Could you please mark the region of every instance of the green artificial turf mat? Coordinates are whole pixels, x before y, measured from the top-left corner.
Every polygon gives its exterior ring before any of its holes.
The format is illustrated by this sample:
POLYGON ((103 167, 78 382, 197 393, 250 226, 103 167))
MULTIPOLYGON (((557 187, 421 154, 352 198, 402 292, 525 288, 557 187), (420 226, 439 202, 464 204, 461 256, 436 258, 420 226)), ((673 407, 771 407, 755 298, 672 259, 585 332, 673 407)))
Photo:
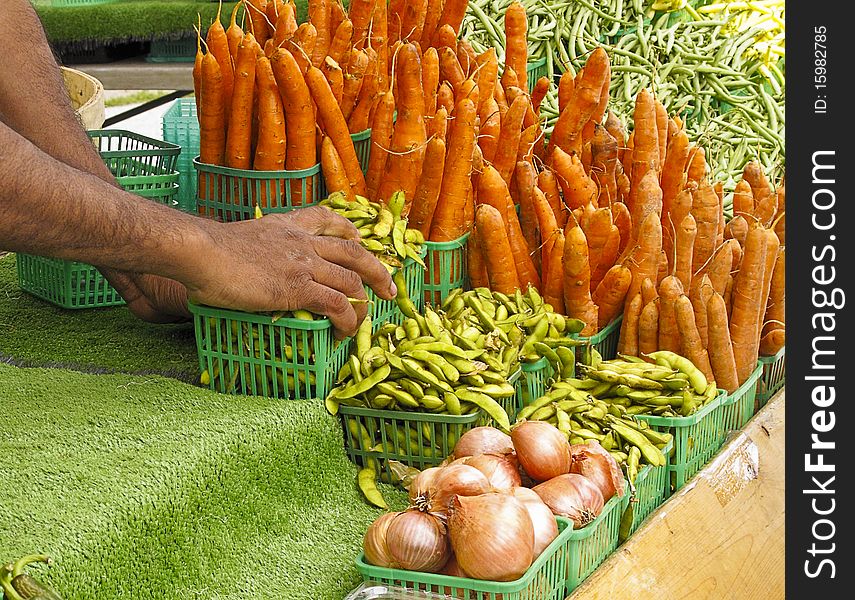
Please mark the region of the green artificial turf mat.
POLYGON ((188 381, 197 381, 199 370, 192 323, 176 325, 157 325, 145 323, 134 317, 126 307, 72 311, 60 309, 19 289, 14 255, 0 256, 0 359, 24 365, 59 366, 88 371, 119 371, 129 373, 157 372, 188 381))
MULTIPOLYGON (((381 512, 364 503, 355 485, 356 468, 345 458, 340 427, 319 401, 287 402, 254 397, 223 396, 161 377, 95 376, 53 369, 23 369, 0 364, 0 454, 4 460, 0 500, 0 560, 6 561, 34 551, 49 553, 56 562, 50 570, 34 569, 33 573, 46 578, 67 600, 160 599, 340 599, 360 581, 353 565, 365 529, 381 512)), ((404 506, 404 493, 382 485, 383 492, 394 506, 404 506)))
MULTIPOLYGON (((68 8, 37 5, 36 8, 51 42, 106 42, 143 41, 159 38, 180 37, 185 34, 192 34, 194 25, 197 21, 197 13, 201 15, 204 28, 211 22, 217 13, 217 3, 206 0, 118 0, 111 3, 68 8)), ((235 2, 224 2, 221 19, 226 27, 235 2)), ((299 20, 305 19, 307 0, 296 0, 299 20)))

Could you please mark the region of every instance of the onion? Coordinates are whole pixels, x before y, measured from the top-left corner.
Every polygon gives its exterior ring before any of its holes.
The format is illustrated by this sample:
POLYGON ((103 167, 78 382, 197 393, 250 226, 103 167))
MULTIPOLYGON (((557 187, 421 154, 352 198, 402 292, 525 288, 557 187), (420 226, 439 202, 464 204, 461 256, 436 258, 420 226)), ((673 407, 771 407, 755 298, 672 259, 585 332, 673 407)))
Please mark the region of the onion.
MULTIPOLYGON (((453 553, 449 559, 446 564, 443 568, 439 573, 443 575, 451 576, 456 577, 468 578, 468 576, 459 565, 456 559, 456 557, 453 553)), ((450 593, 449 591, 444 593, 450 593)))
POLYGON ((450 548, 445 526, 436 516, 411 509, 400 513, 389 513, 378 518, 369 528, 363 541, 363 546, 368 562, 377 566, 425 572, 437 572, 444 566, 450 555, 450 548))
POLYGON ((533 524, 534 536, 533 551, 535 560, 559 534, 556 518, 550 509, 532 489, 518 487, 513 490, 514 497, 521 502, 528 512, 533 524))
POLYGON ((511 435, 518 459, 527 474, 535 481, 542 482, 569 472, 571 464, 569 448, 566 437, 555 427, 549 423, 537 421, 524 421, 512 428, 511 435))
POLYGON ((486 426, 482 426, 470 430, 461 436, 454 448, 453 453, 453 457, 458 458, 483 454, 505 454, 514 452, 514 446, 510 436, 495 428, 486 426))
POLYGON ((441 467, 430 467, 420 472, 412 482, 408 490, 410 502, 414 503, 419 496, 424 496, 428 495, 437 474, 441 471, 441 467))
POLYGON ((585 444, 572 445, 570 449, 572 460, 570 472, 583 475, 592 481, 600 490, 606 502, 616 494, 621 498, 624 494, 624 480, 622 472, 617 462, 611 454, 607 451, 594 439, 585 444))
POLYGON ((566 517, 573 521, 576 529, 582 528, 595 519, 601 512, 605 502, 599 488, 590 480, 580 474, 564 474, 537 485, 533 489, 554 514, 566 517))
POLYGON ((492 489, 498 491, 509 493, 516 487, 520 485, 521 479, 516 466, 513 462, 504 456, 493 454, 482 454, 467 458, 466 464, 479 470, 485 475, 492 489))
POLYGON ((449 531, 452 547, 459 566, 470 578, 494 581, 513 581, 522 576, 533 562, 534 531, 532 522, 527 510, 520 501, 508 494, 489 493, 471 497, 459 496, 455 498, 449 518, 449 531))
POLYGON ((474 496, 490 491, 490 484, 485 475, 476 468, 463 464, 453 464, 441 468, 433 475, 428 475, 425 479, 432 479, 424 490, 412 500, 414 506, 424 512, 429 512, 441 517, 445 517, 455 496, 474 496))

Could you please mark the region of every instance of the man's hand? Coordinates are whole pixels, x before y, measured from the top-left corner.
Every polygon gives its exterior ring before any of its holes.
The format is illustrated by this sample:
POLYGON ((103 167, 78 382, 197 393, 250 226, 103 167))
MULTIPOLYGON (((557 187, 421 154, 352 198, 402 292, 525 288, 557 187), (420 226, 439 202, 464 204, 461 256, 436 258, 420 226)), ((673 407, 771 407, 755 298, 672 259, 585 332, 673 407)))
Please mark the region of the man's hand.
POLYGON ((346 219, 323 207, 313 207, 282 214, 272 214, 256 220, 225 224, 212 224, 208 231, 212 248, 210 254, 200 255, 198 262, 190 266, 185 281, 192 301, 220 307, 254 312, 304 309, 330 317, 339 338, 354 334, 367 313, 366 295, 363 283, 371 287, 378 296, 385 299, 393 299, 397 291, 386 268, 370 253, 359 244, 356 228, 346 219))
POLYGON ((175 323, 187 320, 192 317, 187 307, 187 288, 177 281, 155 275, 131 273, 106 269, 100 269, 102 273, 125 301, 129 310, 137 317, 145 321, 153 323, 175 323))

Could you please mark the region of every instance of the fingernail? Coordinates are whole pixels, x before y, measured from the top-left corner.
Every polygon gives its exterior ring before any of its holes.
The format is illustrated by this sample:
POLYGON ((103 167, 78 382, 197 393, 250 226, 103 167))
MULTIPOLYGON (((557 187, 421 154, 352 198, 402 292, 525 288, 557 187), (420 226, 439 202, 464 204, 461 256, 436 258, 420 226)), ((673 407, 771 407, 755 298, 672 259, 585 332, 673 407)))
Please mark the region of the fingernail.
POLYGON ((393 296, 397 296, 397 288, 393 281, 393 283, 391 285, 391 289, 390 289, 392 297, 393 296))

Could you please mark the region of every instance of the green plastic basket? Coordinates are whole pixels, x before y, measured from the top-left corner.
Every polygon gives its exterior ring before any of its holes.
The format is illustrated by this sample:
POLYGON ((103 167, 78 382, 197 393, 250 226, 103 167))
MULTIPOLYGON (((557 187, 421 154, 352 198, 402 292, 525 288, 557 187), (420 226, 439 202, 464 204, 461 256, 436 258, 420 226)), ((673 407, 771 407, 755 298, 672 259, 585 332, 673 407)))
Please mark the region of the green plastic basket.
POLYGON ((619 543, 619 531, 621 517, 631 497, 626 492, 623 497, 614 496, 607 502, 599 516, 585 527, 571 531, 568 543, 568 562, 565 594, 569 594, 579 586, 617 547, 619 543))
POLYGON ((670 457, 668 466, 669 478, 665 486, 665 497, 678 490, 701 469, 720 448, 724 439, 721 404, 727 393, 720 389, 718 396, 695 413, 685 417, 668 417, 649 415, 637 415, 635 419, 647 421, 654 430, 672 433, 674 440, 674 454, 670 457))
POLYGON ((573 523, 562 517, 556 517, 559 534, 533 563, 522 577, 512 582, 495 582, 412 571, 400 570, 373 566, 366 562, 364 553, 360 553, 356 561, 356 567, 364 581, 374 581, 419 590, 441 594, 445 597, 472 600, 563 600, 565 596, 565 584, 568 559, 568 549, 570 545, 573 523))
POLYGON ((177 145, 181 148, 176 167, 179 174, 177 202, 180 210, 191 213, 196 213, 196 193, 198 180, 193 163, 193 158, 199 155, 199 126, 196 109, 196 103, 194 98, 181 98, 174 101, 162 118, 162 133, 163 139, 177 145))
MULTIPOLYGON (((663 466, 646 465, 640 469, 635 481, 635 492, 625 510, 632 504, 633 512, 633 517, 629 532, 630 536, 638 529, 646 518, 658 508, 666 499, 666 487, 668 483, 668 470, 667 465, 663 466)), ((673 447, 673 440, 666 445, 662 452, 668 463, 670 453, 673 447)))
POLYGON ((117 0, 50 0, 50 6, 55 7, 77 7, 88 6, 111 3, 117 0))
POLYGON ((260 206, 262 213, 281 213, 304 207, 316 205, 323 197, 324 192, 320 172, 320 163, 303 170, 266 171, 246 170, 203 164, 197 156, 193 161, 198 177, 196 207, 199 214, 227 222, 252 219, 255 215, 255 205, 260 206))
POLYGON ((594 335, 589 337, 577 336, 577 339, 587 343, 592 347, 597 350, 604 360, 611 360, 616 358, 621 325, 623 316, 621 315, 604 328, 594 335))
MULTIPOLYGON (((131 184, 139 183, 139 180, 128 178, 164 176, 174 175, 180 149, 178 145, 165 141, 159 140, 124 130, 93 130, 86 132, 98 149, 101 157, 122 186, 129 191, 133 191, 131 184)), ((149 180, 150 183, 155 183, 159 180, 149 180)))
POLYGON ((527 83, 528 91, 531 95, 533 91, 537 80, 542 76, 548 75, 547 59, 544 57, 532 63, 527 64, 527 83))
POLYGON ((723 434, 740 429, 754 416, 756 392, 758 388, 758 383, 763 372, 763 364, 758 362, 757 366, 745 382, 731 394, 727 395, 721 402, 723 434))
POLYGON ((512 424, 516 419, 517 413, 525 406, 534 400, 544 395, 548 390, 549 381, 554 372, 552 366, 546 358, 543 357, 532 363, 521 362, 521 375, 515 383, 515 394, 513 398, 512 406, 506 406, 512 424))
POLYGON ((194 317, 195 332, 200 368, 207 375, 207 385, 212 389, 222 393, 265 396, 287 399, 324 398, 331 388, 336 374, 348 357, 349 343, 334 341, 332 323, 326 317, 311 321, 292 318, 275 319, 270 316, 214 308, 190 303, 189 308, 194 317))
MULTIPOLYGON (((366 286, 366 291, 369 301, 370 312, 372 320, 372 331, 375 331, 386 322, 401 324, 405 318, 398 307, 396 299, 388 300, 377 297, 373 290, 366 286)), ((425 269, 411 257, 404 262, 404 277, 407 284, 407 293, 419 310, 422 305, 422 290, 425 269)), ((423 246, 421 255, 423 259, 427 250, 423 246)))
POLYGON ((363 173, 367 172, 371 149, 371 129, 369 128, 361 132, 351 134, 351 138, 353 142, 355 151, 361 168, 363 173))
POLYGON ((785 347, 773 356, 767 357, 760 357, 759 361, 763 367, 763 372, 757 388, 757 410, 763 407, 773 395, 777 393, 785 384, 785 347))
POLYGON ((157 39, 151 42, 150 49, 148 54, 145 59, 147 62, 160 63, 185 62, 194 62, 197 49, 197 43, 195 37, 184 38, 171 40, 167 39, 157 39))
POLYGON ((426 241, 427 252, 425 261, 426 267, 424 281, 424 302, 439 307, 452 290, 463 287, 467 275, 466 264, 466 244, 470 235, 468 232, 455 240, 444 242, 426 241))
POLYGON ((63 308, 75 309, 114 306, 124 304, 123 299, 96 268, 83 263, 17 253, 16 258, 18 279, 20 288, 37 297, 63 308))

